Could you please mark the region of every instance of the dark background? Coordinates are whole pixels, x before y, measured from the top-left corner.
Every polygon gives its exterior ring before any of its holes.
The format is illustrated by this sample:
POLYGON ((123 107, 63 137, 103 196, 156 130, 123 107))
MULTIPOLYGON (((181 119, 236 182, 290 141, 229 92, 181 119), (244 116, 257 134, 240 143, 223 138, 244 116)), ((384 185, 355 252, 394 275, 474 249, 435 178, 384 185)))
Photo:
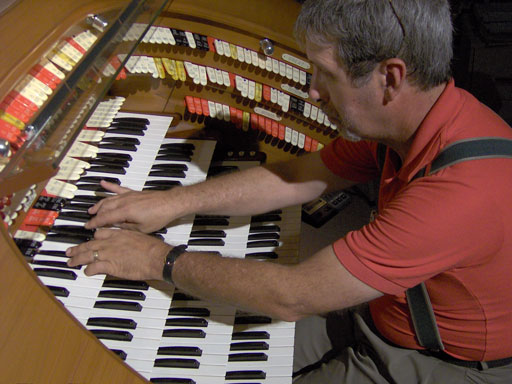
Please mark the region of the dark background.
POLYGON ((512 126, 512 0, 493 1, 477 0, 451 0, 455 30, 454 49, 453 74, 457 85, 469 91, 481 101, 499 114, 512 126))

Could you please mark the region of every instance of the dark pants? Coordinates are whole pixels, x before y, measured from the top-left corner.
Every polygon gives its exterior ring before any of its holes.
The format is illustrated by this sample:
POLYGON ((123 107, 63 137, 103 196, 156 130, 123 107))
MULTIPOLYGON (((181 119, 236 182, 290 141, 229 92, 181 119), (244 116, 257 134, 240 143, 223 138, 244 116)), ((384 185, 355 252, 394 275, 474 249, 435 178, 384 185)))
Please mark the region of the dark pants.
POLYGON ((295 377, 293 384, 337 384, 348 383, 352 384, 383 383, 411 384, 415 383, 430 384, 452 384, 467 383, 512 384, 512 364, 502 367, 483 370, 461 367, 415 351, 391 345, 381 338, 374 328, 367 306, 362 306, 354 309, 329 314, 326 321, 326 328, 322 330, 322 320, 318 321, 316 333, 311 328, 311 319, 305 321, 304 325, 298 322, 297 327, 296 365, 294 371, 323 358, 324 360, 314 365, 314 369, 295 377))

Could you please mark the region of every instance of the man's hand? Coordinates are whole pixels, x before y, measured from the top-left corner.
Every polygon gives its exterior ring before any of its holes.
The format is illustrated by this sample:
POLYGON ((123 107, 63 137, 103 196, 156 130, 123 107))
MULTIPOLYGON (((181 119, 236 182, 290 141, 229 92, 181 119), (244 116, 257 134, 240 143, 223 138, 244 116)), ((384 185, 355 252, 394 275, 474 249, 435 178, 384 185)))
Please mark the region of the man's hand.
POLYGON ((173 247, 154 237, 133 231, 118 229, 97 229, 93 240, 68 249, 66 253, 70 258, 68 266, 86 265, 85 275, 107 274, 121 278, 133 280, 161 280, 165 257, 173 247))
POLYGON ((101 185, 107 190, 116 193, 116 195, 103 199, 89 209, 89 213, 96 216, 85 224, 85 228, 92 229, 107 226, 116 226, 121 228, 137 230, 141 232, 148 233, 158 230, 164 227, 176 217, 170 215, 169 211, 164 209, 167 203, 168 191, 147 191, 137 192, 106 181, 101 181, 101 185))

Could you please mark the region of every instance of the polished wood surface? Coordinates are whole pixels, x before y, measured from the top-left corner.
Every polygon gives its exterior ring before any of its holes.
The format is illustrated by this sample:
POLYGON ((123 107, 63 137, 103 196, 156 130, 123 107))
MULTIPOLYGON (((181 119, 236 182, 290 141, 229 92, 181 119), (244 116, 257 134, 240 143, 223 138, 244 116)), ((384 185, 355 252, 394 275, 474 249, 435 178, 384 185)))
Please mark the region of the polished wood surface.
MULTIPOLYGON (((0 359, 2 383, 51 383, 126 384, 147 382, 106 348, 71 315, 39 281, 15 245, 7 228, 0 228, 0 359)), ((121 0, 55 0, 47 1, 26 0, 16 2, 0 14, 0 97, 4 97, 29 70, 64 37, 84 28, 85 17, 91 13, 118 12, 129 2, 121 0)), ((259 39, 266 36, 276 42, 276 55, 286 52, 305 58, 292 37, 293 24, 300 5, 292 0, 270 0, 246 1, 174 0, 156 21, 157 25, 187 29, 196 27, 205 34, 238 42, 248 48, 258 50, 259 39)), ((110 95, 121 95, 127 98, 124 109, 140 112, 172 114, 176 116, 176 135, 200 135, 214 127, 205 127, 205 120, 186 114, 182 98, 190 92, 197 95, 210 96, 230 104, 245 103, 231 93, 211 87, 203 87, 167 80, 155 80, 150 77, 134 76, 127 80, 117 82, 110 91, 110 95)), ((290 157, 290 153, 283 152, 276 143, 259 140, 254 136, 245 136, 274 160, 290 157)), ((137 52, 141 54, 153 51, 159 54, 176 55, 184 60, 190 53, 179 47, 160 49, 142 43, 137 52)), ((235 64, 221 58, 194 52, 191 61, 198 60, 228 70, 235 64)), ((248 68, 236 68, 262 82, 269 81, 265 76, 248 68)), ((285 117, 288 124, 295 125, 307 132, 311 129, 296 118, 285 117)), ((328 140, 322 132, 309 132, 324 142, 328 140)))
MULTIPOLYGON (((58 302, 50 291, 42 285, 28 265, 14 243, 9 232, 2 225, 0 237, 0 362, 2 383, 131 383, 143 383, 147 381, 124 363, 89 332, 58 302)), ((2 52, 0 56, 0 97, 4 97, 29 70, 64 36, 83 30, 85 17, 91 13, 101 13, 107 11, 121 11, 128 1, 112 0, 103 1, 85 0, 70 1, 62 0, 42 1, 29 0, 16 2, 0 15, 0 44, 2 52)))

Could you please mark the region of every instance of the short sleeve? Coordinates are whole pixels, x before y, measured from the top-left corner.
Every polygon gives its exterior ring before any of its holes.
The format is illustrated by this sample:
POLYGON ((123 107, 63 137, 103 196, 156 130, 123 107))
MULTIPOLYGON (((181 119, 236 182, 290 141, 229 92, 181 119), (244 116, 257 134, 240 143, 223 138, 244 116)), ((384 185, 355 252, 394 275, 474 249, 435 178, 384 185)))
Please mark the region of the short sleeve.
POLYGON ((392 200, 373 222, 356 231, 350 232, 343 238, 333 244, 334 251, 342 264, 357 278, 376 289, 387 294, 398 295, 408 289, 441 273, 457 268, 463 268, 482 263, 502 248, 504 235, 504 227, 500 215, 495 214, 499 208, 498 203, 486 193, 484 186, 478 186, 452 181, 459 178, 449 176, 449 172, 456 172, 455 168, 468 166, 459 165, 435 175, 413 181, 392 200))
POLYGON ((366 141, 352 142, 338 138, 325 147, 321 152, 321 158, 328 169, 339 177, 359 183, 367 182, 375 179, 379 176, 380 172, 377 165, 376 154, 376 150, 377 144, 366 141))

